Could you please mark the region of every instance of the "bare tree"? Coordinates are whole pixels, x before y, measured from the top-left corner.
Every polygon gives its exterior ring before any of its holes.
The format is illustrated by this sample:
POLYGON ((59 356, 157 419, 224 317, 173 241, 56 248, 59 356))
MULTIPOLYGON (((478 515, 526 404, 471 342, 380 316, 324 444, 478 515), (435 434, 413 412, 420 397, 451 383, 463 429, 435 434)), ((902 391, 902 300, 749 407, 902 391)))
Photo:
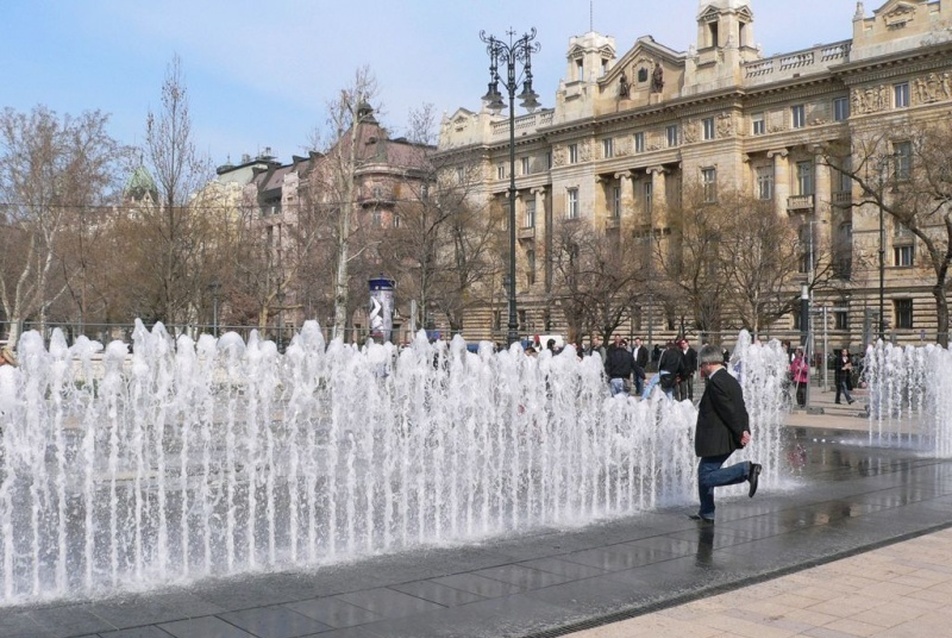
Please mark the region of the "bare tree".
POLYGON ((632 309, 647 292, 642 270, 637 260, 628 259, 629 255, 637 252, 638 241, 628 233, 600 233, 588 220, 563 220, 555 229, 552 256, 554 283, 553 301, 560 306, 568 327, 568 341, 576 344, 583 335, 595 332, 608 340, 632 309))
POLYGON ((336 221, 334 236, 335 272, 333 281, 334 297, 334 316, 333 337, 344 337, 353 309, 350 304, 351 294, 351 264, 368 246, 357 244, 356 235, 360 229, 355 223, 358 175, 363 164, 371 159, 362 154, 364 144, 369 141, 364 129, 366 124, 377 124, 371 103, 377 96, 376 81, 368 67, 357 69, 352 85, 342 90, 338 97, 328 105, 328 124, 332 137, 323 162, 311 177, 310 188, 319 190, 321 199, 328 212, 336 221))
POLYGON ((204 260, 214 239, 216 226, 213 213, 221 209, 213 206, 204 206, 190 199, 213 177, 211 160, 198 154, 192 130, 188 94, 179 57, 175 55, 169 65, 162 89, 162 108, 158 113, 148 112, 144 157, 158 188, 158 200, 154 206, 139 206, 136 213, 141 221, 142 241, 146 242, 140 283, 151 291, 152 298, 145 310, 154 317, 173 323, 195 319, 195 301, 208 286, 211 269, 206 267, 204 260))
POLYGON ((702 188, 695 184, 689 184, 682 195, 679 207, 671 212, 671 217, 680 221, 671 236, 659 235, 655 237, 656 258, 664 279, 661 296, 670 304, 681 306, 686 305, 697 329, 704 333, 720 331, 723 327, 725 299, 729 289, 729 281, 719 257, 721 244, 728 235, 732 211, 721 206, 702 188))
POLYGON ((922 245, 924 258, 915 265, 932 274, 933 282, 931 291, 935 301, 939 344, 947 347, 949 336, 949 270, 952 263, 952 131, 943 119, 891 127, 888 131, 855 136, 850 147, 845 142, 829 147, 826 162, 838 173, 847 177, 856 185, 862 197, 852 203, 854 207, 873 207, 890 219, 898 232, 911 234, 922 245), (851 162, 843 162, 841 158, 851 156, 851 162))
POLYGON ((3 227, 0 251, 0 302, 9 325, 7 337, 11 342, 17 340, 20 323, 26 318, 35 318, 42 323, 51 304, 65 292, 78 268, 76 263, 64 265, 58 254, 64 234, 75 230, 88 211, 99 209, 109 201, 115 184, 119 146, 106 132, 107 116, 97 111, 74 117, 61 117, 39 105, 29 115, 5 109, 0 117, 0 199, 2 203, 3 227), (55 274, 60 276, 52 287, 55 274))
POLYGON ((409 138, 414 141, 413 165, 408 167, 402 184, 404 196, 397 203, 396 213, 399 217, 399 225, 384 245, 393 272, 399 273, 398 279, 403 295, 419 302, 414 324, 423 326, 427 311, 433 309, 447 318, 451 332, 462 332, 464 319, 474 308, 488 304, 488 283, 497 269, 497 241, 499 218, 494 207, 476 204, 474 196, 476 164, 437 154, 435 144, 435 115, 431 105, 425 105, 422 109, 411 112, 409 138))
POLYGON ((719 198, 719 206, 732 212, 720 236, 719 252, 710 254, 710 258, 719 260, 730 287, 725 304, 740 321, 742 327, 756 334, 783 316, 794 310, 799 302, 797 294, 793 292, 801 253, 795 225, 789 218, 777 216, 773 211, 771 201, 755 199, 742 193, 723 193, 719 198))

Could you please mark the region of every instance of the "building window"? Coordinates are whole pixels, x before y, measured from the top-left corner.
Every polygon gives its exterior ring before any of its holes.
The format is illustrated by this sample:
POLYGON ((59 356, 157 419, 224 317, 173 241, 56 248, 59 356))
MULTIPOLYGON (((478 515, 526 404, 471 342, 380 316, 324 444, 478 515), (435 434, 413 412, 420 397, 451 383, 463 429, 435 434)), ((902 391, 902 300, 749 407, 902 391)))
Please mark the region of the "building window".
POLYGON ((849 314, 847 310, 838 310, 834 312, 834 318, 835 322, 834 327, 835 330, 849 330, 849 325, 848 316, 849 314))
POLYGON ((497 164, 497 179, 502 180, 506 178, 506 169, 505 164, 497 164))
POLYGON ((761 113, 752 115, 752 135, 764 135, 766 131, 765 124, 765 117, 763 113, 761 113))
POLYGON ((716 177, 716 169, 712 167, 701 169, 701 179, 704 202, 709 203, 713 203, 717 200, 716 177))
POLYGON ((392 225, 394 229, 400 228, 401 226, 401 218, 399 214, 395 213, 394 213, 392 217, 392 225))
POLYGON ((896 328, 903 329, 913 329, 913 308, 912 299, 896 299, 894 302, 894 311, 896 319, 896 328))
POLYGON ((553 165, 553 159, 552 152, 548 151, 545 156, 546 170, 551 170, 551 169, 553 165))
POLYGON ((792 128, 802 128, 806 126, 805 109, 804 105, 796 105, 791 108, 792 128))
POLYGON ((524 227, 527 228, 531 228, 535 227, 536 203, 534 199, 531 199, 526 202, 525 208, 524 227))
POLYGON ((905 108, 909 106, 909 86, 908 82, 905 82, 894 85, 894 108, 905 108))
POLYGON ((774 171, 772 166, 761 166, 756 168, 757 195, 759 200, 772 200, 774 188, 774 171))
POLYGON ((650 213, 652 209, 653 198, 653 194, 652 183, 648 181, 644 183, 643 193, 644 199, 644 208, 646 212, 650 213))
POLYGON ((578 163, 579 159, 579 153, 578 144, 570 144, 568 148, 569 154, 569 163, 574 164, 578 163))
POLYGON ((532 286, 535 282, 536 261, 535 256, 535 250, 526 250, 526 281, 527 285, 532 286))
POLYGON ((373 228, 380 228, 382 225, 382 212, 378 209, 372 210, 371 219, 371 224, 373 228))
POLYGON ((635 153, 641 153, 645 152, 645 132, 638 132, 634 134, 634 149, 635 153))
POLYGON ((841 122, 848 120, 850 113, 850 105, 848 96, 833 99, 833 117, 834 121, 841 122))
POLYGON ((895 179, 900 180, 909 180, 912 164, 912 143, 909 141, 894 143, 895 167, 895 179))
POLYGON ((796 163, 797 175, 797 181, 798 195, 805 196, 814 194, 814 166, 812 161, 804 161, 796 163))
POLYGON ((607 159, 614 157, 614 142, 613 138, 606 138, 602 140, 603 154, 604 158, 607 159))
POLYGON ((677 124, 673 125, 666 126, 666 139, 668 147, 677 147, 679 143, 679 128, 677 124))
POLYGON ((526 175, 530 174, 530 157, 522 157, 521 160, 521 174, 526 175))
POLYGON ((901 267, 913 267, 914 254, 913 245, 909 244, 904 245, 894 246, 893 250, 894 254, 894 266, 901 267))
POLYGON ((840 166, 841 170, 839 171, 835 171, 835 184, 836 192, 843 193, 852 193, 853 181, 851 176, 852 168, 852 160, 849 156, 842 159, 840 166))
POLYGON ((621 214, 621 188, 618 186, 613 186, 611 193, 611 208, 610 206, 611 217, 616 220, 620 218, 621 214))
POLYGON ((579 195, 578 188, 569 188, 567 191, 567 202, 566 219, 578 219, 579 215, 579 195))
POLYGON ((702 121, 702 131, 704 140, 711 140, 715 139, 715 123, 714 118, 704 118, 702 121))
POLYGON ((465 176, 463 167, 459 167, 456 169, 456 173, 457 183, 460 184, 464 183, 465 176))

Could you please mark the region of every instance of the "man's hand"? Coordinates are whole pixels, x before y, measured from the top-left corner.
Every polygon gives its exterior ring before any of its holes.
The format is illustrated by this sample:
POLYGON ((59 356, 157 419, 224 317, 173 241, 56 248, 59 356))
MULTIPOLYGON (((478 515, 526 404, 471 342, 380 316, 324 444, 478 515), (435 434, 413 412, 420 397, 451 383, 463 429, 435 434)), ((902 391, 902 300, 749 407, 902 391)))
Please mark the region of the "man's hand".
POLYGON ((741 447, 745 447, 749 443, 751 439, 751 435, 749 431, 744 431, 741 438, 740 443, 741 447))

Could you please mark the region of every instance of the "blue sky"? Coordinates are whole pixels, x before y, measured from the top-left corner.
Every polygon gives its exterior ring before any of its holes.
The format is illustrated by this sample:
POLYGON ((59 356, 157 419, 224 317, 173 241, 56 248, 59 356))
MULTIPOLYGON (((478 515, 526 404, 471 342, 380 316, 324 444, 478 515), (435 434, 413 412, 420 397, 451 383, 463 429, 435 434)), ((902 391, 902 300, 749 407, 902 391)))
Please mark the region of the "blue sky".
MULTIPOLYGON (((163 0, 155 3, 132 0, 0 0, 4 36, 0 40, 0 75, 3 79, 0 106, 26 112, 39 103, 63 115, 98 109, 111 114, 110 133, 124 144, 141 143, 148 110, 159 111, 161 86, 173 55, 179 54, 190 98, 195 142, 217 165, 271 148, 282 162, 304 152, 313 131, 324 126, 328 101, 352 82, 356 69, 368 65, 378 80, 382 122, 396 135, 405 134, 408 112, 428 102, 440 113, 451 113, 460 106, 477 109, 488 80, 488 58, 479 37, 480 30, 502 37, 510 27, 521 33, 535 26, 543 49, 533 58, 534 84, 544 106, 550 106, 566 65, 565 55, 570 37, 594 30, 615 37, 620 56, 643 34, 681 52, 695 42, 699 0, 410 0, 404 2, 301 0, 163 0)), ((855 0, 752 0, 755 40, 763 45, 765 56, 851 38, 855 0)), ((866 3, 867 16, 883 3, 866 3)))

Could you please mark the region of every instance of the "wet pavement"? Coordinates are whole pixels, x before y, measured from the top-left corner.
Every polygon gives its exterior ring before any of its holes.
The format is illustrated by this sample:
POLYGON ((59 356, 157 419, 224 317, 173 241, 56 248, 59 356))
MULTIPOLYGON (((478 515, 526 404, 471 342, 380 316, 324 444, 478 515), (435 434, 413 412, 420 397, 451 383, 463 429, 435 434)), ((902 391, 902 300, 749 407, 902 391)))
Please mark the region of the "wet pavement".
MULTIPOLYGON (((639 635, 628 623, 686 610, 702 601, 735 600, 733 594, 828 569, 827 582, 837 574, 836 565, 853 564, 851 575, 864 566, 863 556, 877 556, 900 542, 933 537, 952 526, 952 461, 925 458, 910 450, 868 448, 864 422, 852 405, 845 410, 817 392, 816 404, 828 403, 823 414, 796 413, 789 418, 790 452, 787 460, 796 475, 783 488, 763 489, 756 497, 718 498, 718 522, 712 526, 687 519, 690 508, 660 510, 571 531, 550 530, 493 542, 407 553, 325 568, 312 573, 273 574, 209 582, 194 587, 88 602, 65 602, 0 610, 0 637, 207 638, 273 638, 490 637, 607 636, 639 635)), ((736 635, 714 624, 709 631, 692 635, 736 635)), ((758 632, 739 634, 762 636, 783 628, 759 626, 758 632)))

